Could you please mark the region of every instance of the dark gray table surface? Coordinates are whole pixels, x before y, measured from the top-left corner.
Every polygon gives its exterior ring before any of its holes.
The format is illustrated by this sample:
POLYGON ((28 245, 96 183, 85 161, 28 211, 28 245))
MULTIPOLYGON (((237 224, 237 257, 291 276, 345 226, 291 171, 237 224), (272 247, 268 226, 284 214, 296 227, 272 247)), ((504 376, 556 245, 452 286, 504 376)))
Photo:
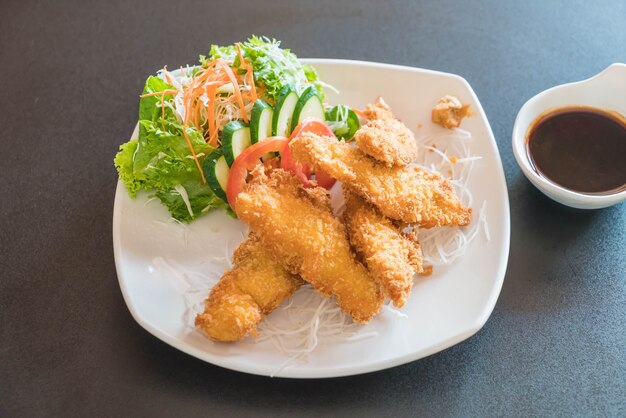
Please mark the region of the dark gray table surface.
POLYGON ((626 204, 598 211, 576 211, 553 203, 532 187, 517 168, 510 146, 510 136, 517 111, 529 97, 550 86, 591 77, 613 62, 626 62, 626 1, 535 1, 339 2, 167 1, 89 2, 69 1, 41 2, 4 0, 0 9, 0 216, 0 416, 101 416, 293 415, 420 415, 439 416, 548 415, 626 415, 626 204), (216 367, 179 352, 147 333, 131 318, 118 286, 112 251, 111 223, 116 174, 111 161, 120 143, 127 139, 136 122, 138 95, 147 76, 166 63, 171 67, 193 62, 214 43, 232 43, 254 33, 277 37, 300 56, 358 59, 409 65, 460 74, 473 86, 491 123, 504 164, 511 205, 511 247, 506 279, 496 307, 485 327, 469 340, 428 358, 388 370, 352 377, 322 380, 287 380, 251 376, 216 367))

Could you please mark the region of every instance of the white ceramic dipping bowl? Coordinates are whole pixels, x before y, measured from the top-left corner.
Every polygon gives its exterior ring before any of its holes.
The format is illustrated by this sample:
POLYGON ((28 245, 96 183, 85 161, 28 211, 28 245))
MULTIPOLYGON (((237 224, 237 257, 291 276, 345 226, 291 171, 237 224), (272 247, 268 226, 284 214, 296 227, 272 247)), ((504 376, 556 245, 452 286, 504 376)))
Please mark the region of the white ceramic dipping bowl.
MULTIPOLYGON (((596 209, 610 206, 626 200, 626 190, 612 194, 600 195, 593 195, 580 193, 566 189, 538 174, 533 168, 526 151, 527 132, 531 125, 537 117, 549 111, 568 106, 583 106, 594 107, 610 111, 615 111, 626 117, 626 64, 620 63, 615 63, 593 77, 583 81, 560 85, 541 92, 526 102, 519 111, 514 125, 512 136, 512 145, 515 157, 523 173, 539 190, 552 199, 567 206, 584 209, 596 209)), ((626 155, 623 162, 626 164, 626 155)))

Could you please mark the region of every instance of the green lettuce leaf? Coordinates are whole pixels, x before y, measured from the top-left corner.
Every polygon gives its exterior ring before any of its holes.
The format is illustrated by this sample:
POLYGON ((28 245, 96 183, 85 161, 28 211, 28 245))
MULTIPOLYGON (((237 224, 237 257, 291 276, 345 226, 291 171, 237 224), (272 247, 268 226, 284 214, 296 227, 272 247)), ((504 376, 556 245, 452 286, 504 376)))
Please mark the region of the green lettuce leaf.
MULTIPOLYGON (((311 84, 315 84, 319 92, 323 91, 317 73, 313 67, 301 64, 296 55, 285 49, 280 48, 280 41, 263 37, 252 36, 248 41, 240 43, 243 57, 250 61, 254 69, 255 83, 259 89, 260 96, 273 104, 282 89, 288 85, 296 90, 299 95, 311 84)), ((234 68, 240 67, 236 45, 221 47, 212 44, 209 59, 222 58, 228 62, 232 62, 234 68)), ((201 56, 200 61, 206 61, 205 57, 201 56)))
MULTIPOLYGON (((149 184, 171 188, 194 176, 200 181, 201 177, 183 134, 182 126, 174 122, 166 121, 155 122, 143 120, 138 123, 145 129, 145 134, 139 137, 137 148, 133 162, 133 171, 135 175, 142 176, 149 184)), ((199 132, 192 128, 187 128, 187 133, 196 154, 202 157, 213 151, 212 147, 206 143, 199 132)))
MULTIPOLYGON (((210 208, 222 206, 224 202, 216 196, 207 185, 201 183, 201 176, 184 137, 182 125, 174 122, 160 120, 156 122, 141 120, 139 125, 144 128, 144 135, 139 137, 137 148, 133 162, 133 172, 136 179, 140 179, 144 188, 156 189, 156 195, 168 208, 174 218, 183 221, 190 221, 205 212, 210 208), (191 213, 180 191, 179 184, 184 187, 188 196, 191 213)), ((214 149, 205 142, 201 133, 192 128, 187 128, 187 133, 196 154, 200 161, 214 149)))
MULTIPOLYGON (((141 98, 140 104, 139 137, 122 145, 114 161, 120 177, 124 182, 131 197, 135 198, 139 190, 152 191, 168 209, 174 218, 187 223, 213 208, 224 206, 224 202, 215 195, 207 184, 202 184, 200 174, 183 133, 183 127, 177 120, 171 109, 166 107, 165 118, 162 118, 161 100, 159 96, 141 98)), ((187 134, 200 161, 214 150, 205 142, 202 133, 193 128, 187 128, 187 134)), ((144 88, 144 93, 156 92, 174 88, 156 77, 149 77, 144 88)), ((167 100, 172 100, 171 95, 167 100)))
POLYGON ((169 190, 161 189, 157 190, 155 194, 168 209, 175 219, 185 222, 189 222, 204 214, 213 208, 224 206, 224 202, 216 196, 208 186, 202 184, 196 180, 187 180, 179 185, 174 189, 169 190), (180 192, 180 187, 184 188, 184 192, 187 196, 190 206, 188 207, 180 192))
MULTIPOLYGON (((139 120, 144 120, 155 121, 162 117, 162 110, 160 106, 161 98, 158 94, 157 96, 144 97, 140 99, 139 110, 139 120)), ((142 94, 145 94, 159 92, 169 89, 176 89, 156 76, 149 76, 146 82, 142 94)), ((175 119, 172 110, 166 106, 165 108, 166 114, 165 119, 175 119)), ((173 100, 173 96, 163 96, 164 102, 170 102, 173 100)), ((145 133, 142 126, 140 126, 140 136, 145 133)))
POLYGON ((133 170, 134 163, 133 162, 133 157, 138 144, 137 140, 132 140, 120 146, 120 150, 117 154, 114 160, 114 164, 119 174, 120 178, 125 184, 129 194, 132 198, 135 198, 139 190, 143 189, 143 181, 135 176, 133 170))

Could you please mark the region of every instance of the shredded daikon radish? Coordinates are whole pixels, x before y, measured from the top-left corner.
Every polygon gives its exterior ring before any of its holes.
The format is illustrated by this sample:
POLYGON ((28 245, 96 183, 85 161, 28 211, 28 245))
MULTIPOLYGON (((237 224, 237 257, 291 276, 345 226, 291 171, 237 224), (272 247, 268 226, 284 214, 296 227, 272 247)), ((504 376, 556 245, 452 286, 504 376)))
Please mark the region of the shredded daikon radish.
MULTIPOLYGON (((428 170, 436 171, 450 180, 463 204, 469 207, 473 207, 473 195, 467 186, 476 161, 479 161, 482 157, 471 154, 470 145, 472 138, 470 132, 460 129, 455 129, 447 132, 426 135, 418 139, 419 156, 416 164, 428 170)), ((478 210, 475 206, 471 224, 465 227, 445 227, 419 230, 419 239, 424 256, 425 263, 437 266, 449 264, 458 258, 464 255, 471 243, 477 235, 479 226, 483 227, 486 239, 489 240, 489 234, 485 214, 486 200, 478 210)))
POLYGON ((330 84, 322 81, 323 80, 317 80, 317 83, 323 87, 328 89, 332 91, 336 94, 340 94, 340 92, 337 88, 330 84))
MULTIPOLYGON (((361 326, 355 323, 338 306, 332 298, 325 298, 308 285, 304 285, 298 292, 263 320, 258 326, 259 336, 253 341, 257 343, 270 342, 277 350, 286 356, 286 360, 272 372, 273 377, 286 367, 298 361, 308 362, 308 357, 318 346, 325 344, 357 341, 378 336, 377 332, 360 333, 361 326)), ((183 320, 188 332, 199 333, 194 324, 195 316, 204 310, 204 301, 225 270, 232 267, 230 260, 233 251, 238 243, 233 240, 228 244, 223 256, 212 257, 212 270, 203 273, 191 270, 180 264, 162 257, 154 258, 153 263, 156 272, 176 285, 181 291, 185 307, 183 320)), ((402 318, 407 316, 389 307, 388 312, 397 317, 402 318)), ((216 246, 215 251, 219 251, 216 246)))
POLYGON ((332 298, 324 298, 319 293, 306 284, 292 297, 288 303, 283 305, 259 324, 258 328, 259 336, 254 342, 259 343, 268 341, 279 351, 289 357, 272 373, 275 375, 284 368, 294 363, 308 361, 308 356, 320 345, 353 341, 358 339, 375 337, 377 333, 370 333, 366 336, 359 335, 360 326, 352 321, 350 317, 342 311, 332 298))
POLYGON ((183 185, 177 184, 174 188, 179 194, 183 200, 192 219, 194 215, 193 212, 187 192, 183 185))
POLYGON ((383 305, 383 310, 384 312, 388 312, 400 318, 408 318, 408 315, 392 307, 390 303, 386 303, 388 304, 383 305))

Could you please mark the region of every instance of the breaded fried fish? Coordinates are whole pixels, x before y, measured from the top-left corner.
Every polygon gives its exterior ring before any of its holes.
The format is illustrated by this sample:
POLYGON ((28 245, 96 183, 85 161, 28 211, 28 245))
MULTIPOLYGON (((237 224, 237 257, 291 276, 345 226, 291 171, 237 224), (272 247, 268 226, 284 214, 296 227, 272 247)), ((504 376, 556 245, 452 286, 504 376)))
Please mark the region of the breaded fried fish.
POLYGON ((250 234, 249 238, 238 246, 233 255, 233 268, 225 273, 218 283, 212 288, 209 296, 206 300, 204 312, 195 317, 195 326, 214 340, 227 342, 242 340, 247 334, 256 335, 256 327, 263 317, 271 312, 284 300, 293 294, 303 283, 301 279, 285 270, 281 264, 277 262, 254 235, 250 234))
POLYGON ((311 133, 305 133, 289 143, 294 158, 299 161, 312 164, 315 169, 321 169, 344 184, 379 209, 382 214, 392 219, 427 228, 445 226, 467 225, 471 219, 471 209, 463 206, 457 196, 451 183, 438 174, 425 171, 413 166, 399 167, 388 167, 372 159, 357 148, 335 138, 321 136, 311 133))
POLYGON ((380 310, 383 300, 383 295, 379 286, 362 264, 358 262, 351 250, 344 225, 332 213, 328 192, 322 188, 305 189, 293 175, 280 169, 274 170, 268 177, 263 171, 261 166, 252 172, 252 179, 239 195, 235 204, 235 210, 240 219, 249 225, 277 261, 281 262, 292 274, 298 274, 324 296, 334 295, 337 299, 339 306, 357 322, 366 323, 380 310))
POLYGON ((412 287, 414 274, 423 272, 422 264, 423 260, 422 252, 419 243, 402 233, 389 219, 384 216, 375 208, 344 186, 343 188, 346 208, 343 216, 348 232, 350 242, 362 258, 369 271, 380 284, 386 296, 399 308, 404 305, 412 287))
POLYGON ((369 120, 366 125, 362 126, 355 134, 355 141, 358 147, 366 154, 377 160, 382 162, 389 166, 405 166, 416 160, 418 151, 417 144, 413 132, 409 129, 400 121, 394 117, 388 105, 380 97, 375 104, 366 105, 365 113, 369 120))

